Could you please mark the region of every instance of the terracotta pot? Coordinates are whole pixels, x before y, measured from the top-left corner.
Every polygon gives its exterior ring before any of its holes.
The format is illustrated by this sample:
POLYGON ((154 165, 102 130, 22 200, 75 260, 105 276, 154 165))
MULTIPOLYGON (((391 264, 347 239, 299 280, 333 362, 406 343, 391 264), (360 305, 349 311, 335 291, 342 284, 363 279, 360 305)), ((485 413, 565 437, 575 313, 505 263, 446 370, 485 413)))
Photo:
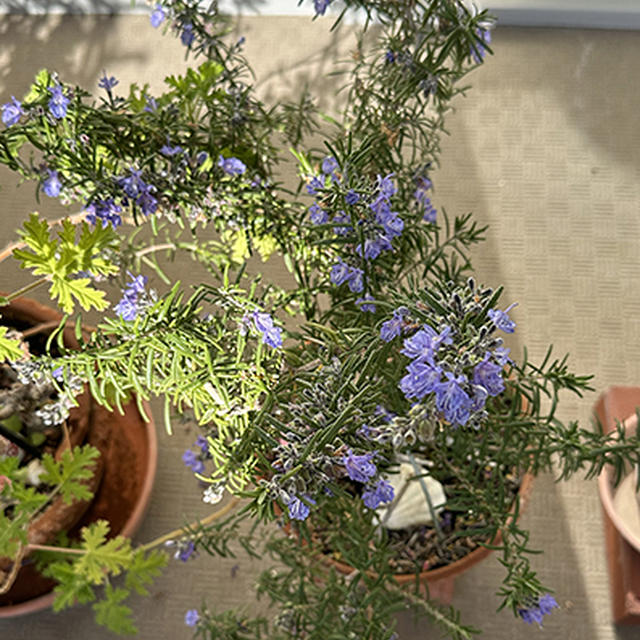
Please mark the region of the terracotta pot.
MULTIPOLYGON (((622 536, 636 551, 640 552, 640 508, 636 486, 637 470, 626 468, 626 475, 615 488, 615 469, 609 464, 603 469, 598 478, 598 485, 601 502, 606 513, 616 528, 622 536)), ((636 433, 638 421, 637 415, 633 414, 626 419, 622 423, 627 434, 632 435, 636 433)))
MULTIPOLYGON (((103 472, 93 500, 75 525, 71 525, 70 536, 77 535, 82 527, 101 519, 107 520, 110 524, 110 537, 118 535, 131 536, 139 528, 150 500, 157 462, 157 442, 155 428, 148 405, 144 402, 144 411, 151 421, 145 422, 134 401, 124 407, 124 416, 116 412, 110 412, 87 397, 88 411, 88 442, 100 450, 103 472)), ((55 582, 40 575, 36 570, 33 563, 27 560, 22 567, 14 584, 8 593, 0 596, 0 618, 17 616, 48 608, 54 600, 53 589, 55 582)), ((10 306, 0 308, 0 313, 11 324, 28 326, 42 323, 55 327, 62 317, 58 312, 32 300, 20 298, 12 302, 10 306)), ((67 327, 64 333, 65 343, 71 346, 77 346, 73 327, 67 327)))
MULTIPOLYGON (((493 550, 486 547, 478 547, 462 558, 448 565, 434 569, 424 571, 419 574, 420 583, 430 585, 455 578, 488 556, 493 550)), ((528 502, 532 488, 533 478, 532 474, 525 474, 518 493, 520 500, 520 514, 524 509, 528 502)), ((333 566, 340 572, 347 575, 353 572, 353 568, 326 555, 327 562, 333 566)), ((415 583, 416 578, 415 574, 395 574, 396 581, 401 585, 415 583)), ((502 538, 500 532, 489 544, 493 546, 500 545, 502 538)), ((451 593, 447 589, 447 595, 438 599, 449 600, 451 593)))

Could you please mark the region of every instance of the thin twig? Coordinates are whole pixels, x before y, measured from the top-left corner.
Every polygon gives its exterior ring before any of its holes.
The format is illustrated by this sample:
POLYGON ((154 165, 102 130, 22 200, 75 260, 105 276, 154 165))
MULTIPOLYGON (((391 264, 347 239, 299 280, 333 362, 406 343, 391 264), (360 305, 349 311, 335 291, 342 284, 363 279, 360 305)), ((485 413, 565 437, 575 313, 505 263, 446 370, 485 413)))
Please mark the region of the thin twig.
POLYGON ((21 566, 21 563, 26 551, 24 546, 20 545, 18 552, 14 560, 13 564, 9 573, 0 586, 0 595, 8 592, 14 583, 18 573, 21 566))
POLYGON ((57 547, 49 545, 33 544, 29 543, 27 547, 27 551, 40 551, 81 555, 86 553, 86 550, 82 549, 71 548, 65 547, 57 547))

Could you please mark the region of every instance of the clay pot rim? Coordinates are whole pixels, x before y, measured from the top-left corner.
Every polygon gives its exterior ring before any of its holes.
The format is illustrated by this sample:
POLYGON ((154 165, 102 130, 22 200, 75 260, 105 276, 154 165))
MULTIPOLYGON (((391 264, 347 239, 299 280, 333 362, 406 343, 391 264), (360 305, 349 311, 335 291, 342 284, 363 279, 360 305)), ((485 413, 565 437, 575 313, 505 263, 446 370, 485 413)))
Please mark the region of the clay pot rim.
MULTIPOLYGON (((627 542, 636 550, 640 553, 640 540, 627 525, 615 508, 613 502, 614 498, 613 485, 613 465, 606 465, 598 476, 598 487, 601 504, 607 515, 613 523, 616 528, 627 542)), ((638 424, 638 415, 635 413, 621 421, 625 431, 632 435, 636 432, 638 424)))
MULTIPOLYGON (((413 583, 418 579, 422 583, 433 583, 443 579, 458 576, 488 556, 494 550, 488 547, 480 546, 463 557, 448 565, 434 569, 423 571, 418 574, 395 574, 396 581, 401 585, 413 583)), ((521 484, 518 493, 520 500, 520 514, 525 509, 530 497, 534 478, 533 474, 527 472, 523 475, 521 484)), ((343 574, 349 574, 354 571, 353 567, 334 559, 329 556, 325 556, 327 562, 343 574)), ((497 535, 488 545, 497 547, 503 539, 499 531, 497 535)), ((375 572, 367 572, 371 577, 375 577, 375 572)), ((511 522, 511 516, 507 522, 511 522)))
MULTIPOLYGON (((118 535, 130 537, 137 531, 148 508, 157 468, 158 448, 158 443, 156 431, 148 401, 142 401, 144 414, 150 418, 144 421, 149 458, 148 464, 142 485, 139 499, 118 535)), ((18 604, 6 606, 0 606, 0 619, 25 615, 49 608, 53 603, 56 595, 52 592, 18 604)), ((32 313, 37 320, 44 321, 63 318, 61 314, 49 307, 29 298, 20 297, 10 303, 25 312, 32 313)))

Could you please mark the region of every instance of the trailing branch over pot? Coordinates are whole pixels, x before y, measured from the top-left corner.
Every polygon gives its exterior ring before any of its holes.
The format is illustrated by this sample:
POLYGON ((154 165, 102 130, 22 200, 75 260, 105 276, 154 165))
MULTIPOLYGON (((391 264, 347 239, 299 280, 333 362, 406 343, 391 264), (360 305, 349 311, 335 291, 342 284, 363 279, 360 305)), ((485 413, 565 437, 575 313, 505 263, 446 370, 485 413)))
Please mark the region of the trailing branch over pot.
MULTIPOLYGON (((137 84, 120 94, 116 77, 103 74, 98 99, 45 69, 24 96, 3 104, 0 162, 36 185, 37 193, 73 206, 72 216, 49 222, 34 213, 25 221, 18 240, 2 253, 34 273, 33 283, 0 298, 1 306, 44 284, 65 315, 43 352, 30 360, 61 400, 72 404, 80 385, 86 385, 95 401, 117 413, 133 395, 143 412, 146 398, 163 397, 166 429, 172 431, 172 414, 195 421, 200 433, 182 460, 205 485, 201 499, 215 505, 228 492, 233 500, 206 519, 134 548, 124 537, 108 541, 103 523, 82 530, 79 545, 47 549, 50 573, 58 580, 56 608, 94 600, 98 621, 121 633, 135 629, 123 600, 131 590, 141 591, 170 555, 194 563, 198 551, 229 556, 238 540, 249 554, 264 553, 255 525, 275 521, 283 526, 264 545, 278 565, 258 578, 258 592, 272 603, 271 614, 255 618, 236 611, 188 610, 184 621, 204 638, 362 638, 384 640, 396 638, 394 613, 409 608, 432 619, 453 639, 474 635, 455 610, 437 603, 438 581, 496 550, 505 569, 501 605, 527 623, 539 623, 558 606, 550 588, 537 578, 520 516, 533 475, 559 466, 563 479, 580 470, 594 476, 606 464, 638 462, 637 437, 614 439, 556 419, 561 394, 587 392, 590 377, 577 375, 549 350, 542 364, 510 352, 502 340, 516 329, 515 293, 477 283, 468 252, 486 234, 469 213, 452 215, 434 205, 430 171, 437 162, 444 118, 467 73, 481 65, 489 49, 492 19, 461 0, 344 1, 344 12, 362 8, 367 19, 350 60, 341 66, 347 97, 343 113, 329 117, 318 112, 311 94, 268 106, 255 97, 249 65, 215 1, 206 11, 194 0, 162 0, 152 7, 151 24, 179 37, 196 66, 165 80, 165 90, 156 96, 137 84), (178 252, 190 254, 207 273, 191 291, 167 276, 162 266, 178 252), (295 283, 287 289, 249 271, 246 260, 255 255, 284 261, 295 283), (67 322, 81 325, 80 309, 103 311, 102 321, 71 350, 57 337, 67 322), (276 170, 279 162, 294 163, 300 179, 295 193, 284 187, 276 170), (106 293, 114 282, 123 292, 111 306, 106 293), (113 586, 111 577, 126 572, 124 586, 113 586)), ((4 520, 22 511, 31 493, 11 494, 23 469, 17 457, 0 460, 7 479, 0 490, 4 520)), ((0 328, 0 354, 17 376, 22 358, 20 343, 8 329, 0 328)), ((20 523, 0 553, 17 561, 25 530, 20 523)), ((315 13, 324 14, 331 1, 314 1, 315 13)))

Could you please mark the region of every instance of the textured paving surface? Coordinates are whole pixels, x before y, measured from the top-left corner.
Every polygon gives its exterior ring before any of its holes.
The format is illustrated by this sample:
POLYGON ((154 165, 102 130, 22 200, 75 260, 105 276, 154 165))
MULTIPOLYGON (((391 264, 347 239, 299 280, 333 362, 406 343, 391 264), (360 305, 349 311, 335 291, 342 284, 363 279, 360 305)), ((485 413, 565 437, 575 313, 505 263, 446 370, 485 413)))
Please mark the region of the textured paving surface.
MULTIPOLYGON (((434 175, 436 205, 456 214, 472 210, 480 222, 492 225, 486 242, 475 253, 479 279, 489 284, 505 283, 505 301, 519 301, 513 315, 518 327, 512 347, 516 355, 526 343, 533 361, 542 359, 546 345, 553 342, 559 356, 568 351, 576 371, 596 374, 592 385, 599 390, 613 384, 637 384, 640 377, 640 290, 639 225, 640 131, 636 125, 640 86, 634 79, 640 33, 604 31, 522 30, 504 28, 495 31, 495 58, 470 78, 474 88, 466 100, 460 99, 450 121, 451 137, 443 143, 442 168, 434 175)), ((43 66, 58 69, 66 80, 93 87, 103 68, 121 79, 121 87, 132 81, 147 82, 157 91, 163 76, 184 67, 181 47, 148 28, 144 17, 117 18, 40 18, 2 17, 0 23, 0 101, 23 94, 32 76, 43 66)), ((625 640, 640 637, 640 629, 618 632, 611 626, 600 511, 595 483, 577 478, 561 485, 544 476, 537 480, 525 521, 531 529, 531 547, 547 551, 535 562, 541 576, 555 591, 562 608, 547 622, 545 637, 569 640, 625 640)), ((270 100, 309 81, 319 88, 326 108, 332 108, 334 86, 326 76, 330 60, 350 50, 347 32, 328 38, 325 23, 293 18, 246 19, 241 29, 259 78, 269 77, 260 88, 270 100)), ((141 639, 191 637, 182 623, 184 612, 204 600, 218 608, 251 602, 251 588, 257 567, 244 560, 207 559, 186 565, 176 563, 153 588, 153 596, 136 604, 141 639), (231 567, 240 565, 232 579, 231 567)), ((192 481, 179 459, 191 435, 181 433, 170 439, 161 432, 159 473, 149 514, 139 538, 146 541, 203 509, 192 481)), ((540 632, 502 614, 493 615, 502 570, 494 557, 458 580, 454 603, 462 609, 464 619, 483 629, 490 640, 538 638, 540 632)), ((68 640, 112 638, 93 626, 89 610, 78 608, 55 616, 51 612, 0 623, 2 638, 68 640)), ((36 207, 29 184, 16 191, 6 172, 0 171, 0 183, 7 186, 0 194, 0 247, 4 244, 23 215, 36 207)), ((595 395, 580 399, 567 398, 560 416, 588 422, 595 395)), ((1 290, 26 282, 16 269, 5 264, 0 269, 1 290)), ((401 638, 426 638, 425 628, 400 620, 401 638)), ((192 273, 190 263, 176 264, 176 273, 192 273)), ((282 266, 270 265, 271 273, 284 278, 282 266)), ((52 217, 58 211, 47 202, 52 217)))

